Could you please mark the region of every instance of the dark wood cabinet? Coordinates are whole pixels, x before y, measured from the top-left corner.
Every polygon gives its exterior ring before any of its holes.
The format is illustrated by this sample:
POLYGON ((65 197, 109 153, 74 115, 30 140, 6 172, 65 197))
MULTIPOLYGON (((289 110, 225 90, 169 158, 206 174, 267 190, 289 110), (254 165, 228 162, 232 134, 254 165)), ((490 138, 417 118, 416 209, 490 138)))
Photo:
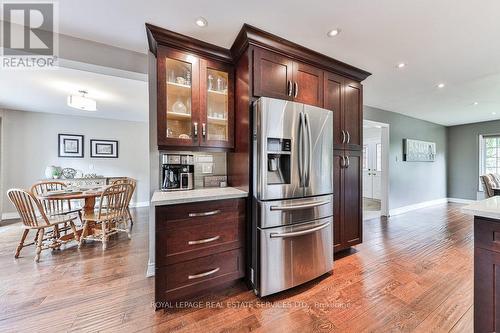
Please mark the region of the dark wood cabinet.
POLYGON ((159 28, 147 25, 150 48, 156 56, 156 77, 150 74, 151 84, 156 84, 156 106, 157 142, 160 149, 186 149, 197 150, 205 148, 218 148, 225 150, 234 148, 234 68, 229 52, 216 46, 159 28))
POLYGON ((362 100, 362 85, 358 82, 352 81, 333 73, 325 72, 324 85, 324 108, 334 111, 334 149, 340 149, 361 150, 362 146, 362 123, 363 119, 362 100))
POLYGON ((238 280, 244 276, 244 262, 246 199, 229 199, 221 200, 156 207, 156 234, 155 239, 156 247, 155 302, 168 302, 196 296, 208 291, 214 287, 238 280))
POLYGON ((345 144, 346 149, 351 149, 362 150, 362 124, 363 120, 362 99, 362 86, 359 82, 349 81, 344 85, 344 106, 343 111, 344 119, 343 123, 347 136, 345 144))
POLYGON ((298 62, 294 62, 293 69, 293 84, 294 100, 303 103, 320 107, 323 107, 323 70, 316 67, 311 66, 298 62))
POLYGON ((342 250, 361 243, 362 241, 362 215, 361 179, 362 157, 361 151, 339 150, 334 150, 334 157, 334 238, 334 252, 342 250))
POLYGON ((259 48, 255 48, 254 53, 254 68, 253 73, 254 81, 253 90, 253 95, 258 96, 264 96, 281 99, 292 100, 293 64, 292 60, 276 53, 267 51, 259 48))
POLYGON ((333 111, 333 121, 334 129, 333 133, 334 137, 333 139, 334 149, 344 149, 344 143, 346 139, 344 127, 344 113, 342 109, 344 104, 343 97, 345 78, 333 73, 325 72, 324 77, 324 108, 328 109, 333 111))
POLYGON ((263 96, 275 98, 295 101, 320 107, 323 107, 323 70, 313 66, 308 65, 304 63, 295 61, 285 56, 259 48, 254 48, 254 62, 253 73, 254 81, 253 90, 253 95, 257 97, 263 96))
POLYGON ((479 217, 475 217, 474 222, 474 332, 496 332, 500 331, 500 309, 498 305, 500 301, 500 220, 491 219, 479 217))

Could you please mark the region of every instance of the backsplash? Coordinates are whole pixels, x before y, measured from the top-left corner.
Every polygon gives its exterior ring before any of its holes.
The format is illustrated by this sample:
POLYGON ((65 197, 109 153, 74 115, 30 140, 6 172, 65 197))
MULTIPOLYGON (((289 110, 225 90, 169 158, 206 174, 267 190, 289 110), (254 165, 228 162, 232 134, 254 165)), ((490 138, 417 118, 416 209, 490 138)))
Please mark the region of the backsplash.
MULTIPOLYGON (((204 177, 209 176, 222 176, 226 177, 227 175, 226 152, 199 152, 179 151, 175 152, 171 151, 160 151, 160 164, 161 162, 161 155, 165 153, 172 154, 188 154, 194 156, 194 188, 200 188, 204 187, 204 177)), ((219 181, 218 177, 212 180, 207 183, 213 183, 219 181)))
POLYGON ((193 154, 195 158, 195 167, 194 184, 195 188, 199 188, 204 187, 204 177, 217 175, 218 176, 227 176, 226 153, 216 153, 198 152, 194 152, 193 154))

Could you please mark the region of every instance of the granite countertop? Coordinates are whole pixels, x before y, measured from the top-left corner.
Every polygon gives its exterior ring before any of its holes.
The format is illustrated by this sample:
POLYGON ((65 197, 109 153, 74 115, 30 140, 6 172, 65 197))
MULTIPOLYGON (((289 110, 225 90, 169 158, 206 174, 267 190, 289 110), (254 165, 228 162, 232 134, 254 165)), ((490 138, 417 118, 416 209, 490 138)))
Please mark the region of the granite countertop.
POLYGON ((463 207, 462 206, 462 211, 467 214, 489 218, 500 219, 500 196, 495 196, 487 199, 478 201, 463 207))
POLYGON ((247 192, 231 187, 227 187, 223 188, 205 188, 183 191, 173 191, 169 192, 159 191, 155 191, 151 200, 151 205, 156 206, 169 205, 186 203, 206 201, 239 198, 245 198, 249 195, 247 192))

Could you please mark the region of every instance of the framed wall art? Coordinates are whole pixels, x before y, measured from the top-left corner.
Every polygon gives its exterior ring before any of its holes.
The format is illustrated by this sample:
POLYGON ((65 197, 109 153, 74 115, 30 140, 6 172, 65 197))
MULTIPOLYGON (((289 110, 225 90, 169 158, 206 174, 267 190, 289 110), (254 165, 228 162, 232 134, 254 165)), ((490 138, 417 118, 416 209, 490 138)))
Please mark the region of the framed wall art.
POLYGON ((58 134, 58 157, 80 158, 84 157, 84 135, 62 134, 58 134))
POLYGON ((436 157, 436 143, 432 142, 410 139, 403 139, 403 161, 412 162, 434 162, 436 157))
POLYGON ((91 158, 119 158, 118 149, 118 141, 114 140, 103 140, 91 139, 90 142, 91 158))

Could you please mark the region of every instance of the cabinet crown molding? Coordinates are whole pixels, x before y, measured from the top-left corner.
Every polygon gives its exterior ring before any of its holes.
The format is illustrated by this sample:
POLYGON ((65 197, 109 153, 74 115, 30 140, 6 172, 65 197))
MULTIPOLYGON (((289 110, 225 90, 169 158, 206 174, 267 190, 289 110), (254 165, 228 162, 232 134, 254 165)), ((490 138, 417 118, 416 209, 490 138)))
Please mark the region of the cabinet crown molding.
POLYGON ((145 23, 149 47, 150 50, 156 57, 158 44, 167 46, 194 53, 200 56, 209 58, 232 64, 236 63, 250 45, 270 50, 300 61, 344 76, 357 81, 362 81, 372 74, 371 73, 337 60, 315 51, 245 23, 236 38, 230 50, 181 34, 147 23, 145 23))
POLYGON ((371 73, 337 60, 315 51, 255 27, 245 23, 237 36, 235 41, 230 49, 233 60, 236 62, 250 45, 270 50, 311 65, 322 68, 329 71, 337 73, 357 81, 362 81, 372 74, 371 73))
POLYGON ((191 52, 200 56, 232 64, 232 59, 230 51, 227 49, 175 32, 147 23, 145 23, 149 47, 149 49, 156 57, 157 55, 158 44, 171 47, 189 52, 191 52))

